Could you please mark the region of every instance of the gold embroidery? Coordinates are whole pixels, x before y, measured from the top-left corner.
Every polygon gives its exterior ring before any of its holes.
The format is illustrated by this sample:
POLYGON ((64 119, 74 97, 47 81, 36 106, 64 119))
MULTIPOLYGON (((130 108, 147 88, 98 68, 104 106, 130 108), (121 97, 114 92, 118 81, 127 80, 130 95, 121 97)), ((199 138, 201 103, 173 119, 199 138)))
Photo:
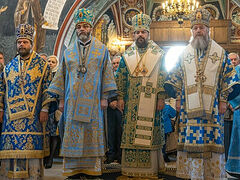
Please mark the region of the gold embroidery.
MULTIPOLYGON (((4 70, 4 74, 6 81, 12 81, 12 83, 16 83, 16 78, 19 74, 20 73, 22 80, 26 79, 26 74, 29 73, 31 79, 30 82, 35 80, 36 78, 41 77, 41 79, 39 83, 38 82, 37 92, 33 96, 29 95, 25 95, 26 90, 29 90, 30 87, 27 86, 25 90, 24 88, 24 84, 20 84, 20 88, 19 86, 15 86, 15 88, 21 89, 21 93, 18 95, 13 96, 15 97, 9 97, 7 93, 7 97, 5 97, 9 100, 7 101, 8 105, 10 120, 14 120, 19 119, 26 117, 33 117, 33 116, 35 109, 35 105, 36 105, 40 89, 41 89, 41 85, 43 77, 40 70, 39 71, 40 66, 43 70, 42 73, 44 74, 46 70, 47 66, 47 64, 44 60, 44 64, 41 62, 37 63, 35 67, 34 68, 29 70, 29 67, 32 62, 35 57, 36 59, 36 54, 37 53, 33 52, 30 59, 28 63, 25 71, 21 74, 20 61, 20 57, 18 57, 18 71, 20 72, 15 72, 13 69, 10 74, 6 78, 6 73, 4 70), (34 105, 32 102, 27 98, 31 98, 32 101, 33 99, 34 105), (12 109, 17 112, 12 113, 12 109), (41 66, 45 66, 46 67, 41 67, 41 66)), ((9 87, 7 85, 6 87, 6 91, 8 92, 9 87)))
POLYGON ((191 55, 190 53, 188 54, 187 55, 184 59, 184 61, 187 61, 190 65, 191 63, 194 59, 194 55, 191 55))
POLYGON ((148 72, 148 70, 145 65, 145 62, 143 62, 144 56, 146 55, 147 51, 142 55, 140 55, 142 56, 138 55, 138 50, 136 50, 137 65, 136 66, 133 72, 133 75, 135 72, 136 76, 138 76, 140 72, 144 77, 148 72), (138 56, 140 56, 140 60, 138 62, 138 56), (140 68, 140 64, 142 63, 142 68, 140 68))
POLYGON ((69 58, 74 59, 76 55, 76 53, 72 51, 71 50, 70 55, 68 55, 69 58))
POLYGON ((28 70, 28 74, 30 75, 31 81, 32 81, 41 76, 41 71, 40 71, 38 66, 36 66, 30 70, 28 70))
POLYGON ((202 13, 200 11, 196 13, 196 18, 197 20, 201 20, 202 18, 202 13))
MULTIPOLYGON (((2 134, 7 135, 43 135, 43 133, 41 132, 2 132, 2 134)), ((21 126, 18 126, 14 125, 15 129, 17 127, 19 129, 16 129, 17 131, 21 130, 25 128, 25 124, 23 123, 21 123, 21 126)), ((16 121, 14 122, 18 123, 20 122, 16 121)))
POLYGON ((198 92, 197 91, 197 85, 196 84, 194 85, 188 86, 187 89, 187 93, 190 94, 198 92))
POLYGON ((213 64, 217 63, 215 62, 218 61, 220 60, 220 57, 218 57, 217 52, 215 52, 211 55, 209 55, 209 57, 212 61, 213 64))
POLYGON ((206 77, 204 74, 204 71, 200 69, 199 68, 196 72, 196 75, 194 76, 195 78, 195 82, 205 82, 207 78, 206 77))
POLYGON ((99 49, 95 49, 92 53, 94 56, 95 59, 96 57, 101 55, 101 52, 99 52, 99 49))
POLYGON ((156 88, 153 88, 153 83, 152 82, 147 82, 145 87, 144 85, 141 89, 143 90, 141 91, 145 93, 144 97, 145 95, 145 98, 151 98, 152 94, 155 94, 156 88))
POLYGON ((47 63, 44 64, 46 65, 44 65, 41 78, 38 84, 37 91, 35 95, 34 104, 31 115, 33 116, 34 115, 37 102, 37 101, 41 88, 42 81, 44 77, 47 67, 47 63))
POLYGON ((12 75, 8 77, 8 80, 12 82, 12 84, 15 80, 15 78, 20 74, 18 72, 14 71, 12 71, 11 74, 12 75))
POLYGON ((0 158, 3 159, 9 159, 14 158, 12 159, 19 158, 43 158, 44 156, 44 151, 42 150, 23 150, 25 151, 21 150, 3 150, 1 151, 0 152, 0 158))

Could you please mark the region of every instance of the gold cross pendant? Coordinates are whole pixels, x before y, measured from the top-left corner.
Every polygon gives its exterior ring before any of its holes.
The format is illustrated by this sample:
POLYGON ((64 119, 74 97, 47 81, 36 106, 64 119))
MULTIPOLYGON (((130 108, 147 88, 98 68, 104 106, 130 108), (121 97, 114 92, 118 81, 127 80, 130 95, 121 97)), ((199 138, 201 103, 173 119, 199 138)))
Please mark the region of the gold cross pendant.
POLYGON ((195 77, 194 75, 195 79, 195 82, 201 82, 199 81, 204 82, 205 82, 207 78, 206 77, 204 74, 205 73, 201 70, 197 70, 195 77))
POLYGON ((148 70, 144 64, 141 72, 143 75, 143 77, 144 75, 145 77, 148 72, 148 70))

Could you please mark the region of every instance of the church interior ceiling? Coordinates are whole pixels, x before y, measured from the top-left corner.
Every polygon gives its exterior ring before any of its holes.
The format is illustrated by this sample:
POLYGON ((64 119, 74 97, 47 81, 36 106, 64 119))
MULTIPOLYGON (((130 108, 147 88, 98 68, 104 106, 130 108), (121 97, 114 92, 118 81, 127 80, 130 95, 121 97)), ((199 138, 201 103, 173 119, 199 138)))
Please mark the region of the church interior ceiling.
MULTIPOLYGON (((109 23, 102 26, 101 30, 100 31, 97 25, 99 39, 103 38, 102 41, 106 43, 110 39, 115 39, 112 37, 116 37, 124 41, 131 41, 131 36, 132 32, 131 25, 131 18, 138 13, 142 12, 150 15, 153 21, 176 21, 176 18, 167 16, 163 14, 162 2, 165 0, 118 0, 106 13, 109 23), (110 13, 114 16, 109 16, 110 13), (99 37, 101 33, 101 38, 99 37)), ((240 6, 235 2, 236 0, 230 1, 229 8, 227 11, 227 4, 225 0, 198 0, 201 6, 206 9, 211 13, 213 19, 217 20, 226 19, 232 19, 231 36, 231 43, 240 43, 240 6)), ((188 16, 184 16, 184 20, 188 20, 189 18, 188 16)), ((106 21, 100 21, 96 24, 102 23, 106 22, 106 21)), ((107 17, 102 17, 103 19, 107 17)))
MULTIPOLYGON (((138 13, 142 12, 143 13, 149 14, 153 21, 177 21, 174 17, 169 17, 163 14, 161 5, 164 0, 101 0, 97 1, 93 0, 67 0, 60 18, 58 31, 46 31, 47 36, 52 36, 56 38, 55 41, 61 35, 60 33, 63 27, 64 21, 68 15, 71 8, 77 2, 82 2, 75 8, 84 7, 92 9, 96 16, 96 21, 94 29, 94 36, 110 47, 115 47, 111 44, 122 42, 125 42, 124 46, 131 44, 132 40, 131 18, 138 13), (117 39, 120 42, 110 42, 117 39)), ((240 44, 240 4, 239 0, 230 0, 228 5, 226 0, 198 0, 201 6, 206 9, 211 13, 213 19, 219 20, 226 19, 231 19, 232 23, 230 42, 240 44)), ((9 47, 10 50, 13 44, 7 45, 8 37, 14 37, 15 30, 14 29, 14 23, 13 18, 9 19, 9 17, 13 17, 18 0, 7 0, 5 1, 0 1, 0 22, 6 22, 6 26, 0 26, 1 43, 0 48, 9 47)), ((54 53, 54 48, 48 45, 54 45, 51 38, 51 43, 47 37, 46 40, 45 51, 50 50, 54 53)), ((41 0, 42 14, 48 0, 41 0)), ((69 43, 71 43, 75 37, 74 31, 70 33, 70 39, 69 43)), ((12 55, 13 51, 4 50, 8 53, 12 55)), ((183 20, 188 20, 187 15, 183 20)), ((61 41, 65 43, 65 40, 61 41)))

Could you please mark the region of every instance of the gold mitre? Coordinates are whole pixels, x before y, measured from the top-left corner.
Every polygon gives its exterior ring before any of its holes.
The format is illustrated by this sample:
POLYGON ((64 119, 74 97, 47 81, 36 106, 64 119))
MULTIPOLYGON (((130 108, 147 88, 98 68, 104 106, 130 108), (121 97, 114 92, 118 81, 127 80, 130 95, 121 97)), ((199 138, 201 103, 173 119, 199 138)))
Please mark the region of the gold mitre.
POLYGON ((150 16, 149 16, 145 14, 141 13, 136 15, 132 18, 132 24, 134 32, 141 29, 146 29, 144 30, 150 31, 150 28, 151 20, 150 16))
POLYGON ((17 40, 21 38, 25 38, 28 39, 33 42, 34 36, 34 27, 29 24, 19 24, 19 25, 16 29, 16 34, 17 40))
POLYGON ((209 11, 205 9, 201 8, 198 8, 200 9, 196 9, 190 16, 191 25, 191 29, 194 25, 199 24, 203 24, 207 26, 208 27, 209 27, 210 19, 211 19, 211 15, 209 11))

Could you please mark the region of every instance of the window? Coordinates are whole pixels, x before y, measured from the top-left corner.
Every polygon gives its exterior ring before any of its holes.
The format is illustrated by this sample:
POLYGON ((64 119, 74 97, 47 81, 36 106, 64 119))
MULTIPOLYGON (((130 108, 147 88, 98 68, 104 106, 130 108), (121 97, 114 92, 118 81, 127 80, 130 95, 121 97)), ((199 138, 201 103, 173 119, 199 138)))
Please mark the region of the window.
POLYGON ((183 46, 172 46, 165 49, 164 47, 166 53, 165 60, 165 67, 168 72, 172 70, 172 69, 176 64, 178 60, 179 56, 185 48, 187 46, 181 45, 183 46))

